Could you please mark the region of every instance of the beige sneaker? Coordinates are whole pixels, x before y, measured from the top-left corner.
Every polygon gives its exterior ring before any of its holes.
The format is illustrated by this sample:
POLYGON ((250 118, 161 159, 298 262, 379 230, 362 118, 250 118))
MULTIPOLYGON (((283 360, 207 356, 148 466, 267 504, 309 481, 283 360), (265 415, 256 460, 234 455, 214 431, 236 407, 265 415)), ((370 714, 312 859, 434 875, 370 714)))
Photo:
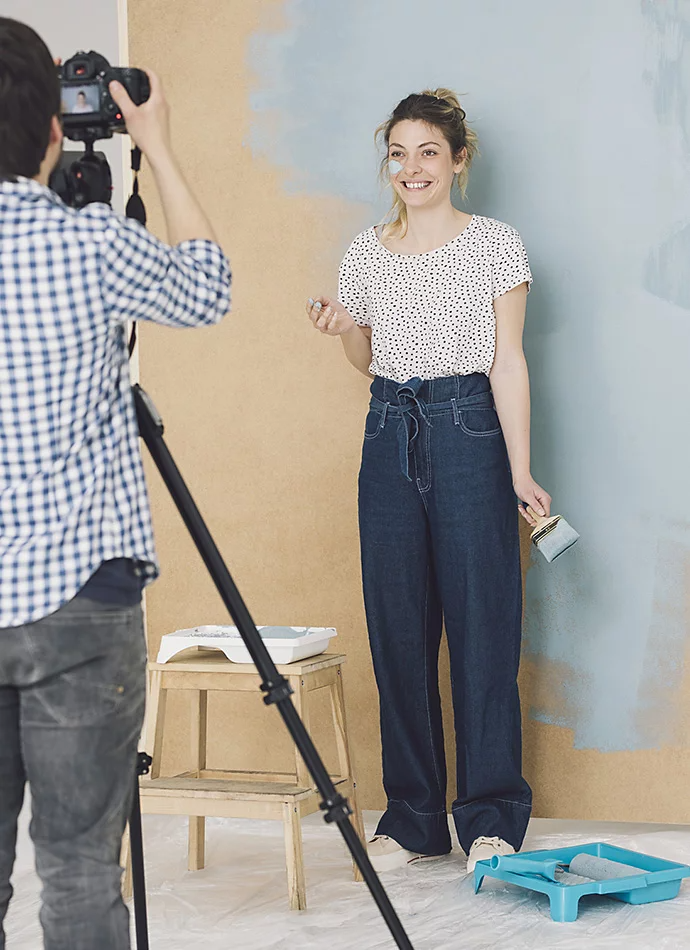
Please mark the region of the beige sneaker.
POLYGON ((468 858, 467 867, 467 872, 470 873, 474 871, 476 863, 483 860, 489 860, 495 855, 501 856, 506 855, 515 854, 514 848, 502 839, 495 837, 479 837, 472 844, 468 858))
POLYGON ((404 867, 417 861, 423 856, 405 849, 393 839, 384 835, 378 835, 369 841, 367 849, 368 855, 372 865, 377 873, 381 873, 404 867))

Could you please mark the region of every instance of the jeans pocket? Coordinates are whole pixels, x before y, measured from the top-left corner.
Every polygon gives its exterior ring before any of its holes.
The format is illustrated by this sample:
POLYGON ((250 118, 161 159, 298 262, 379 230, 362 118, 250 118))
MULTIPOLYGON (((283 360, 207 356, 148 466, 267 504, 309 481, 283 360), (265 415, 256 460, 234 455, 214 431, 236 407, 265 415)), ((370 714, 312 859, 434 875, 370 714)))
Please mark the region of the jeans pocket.
MULTIPOLYGON (((146 643, 144 635, 141 607, 77 613, 72 612, 64 616, 65 622, 61 630, 53 623, 51 647, 52 662, 44 663, 44 671, 50 674, 51 665, 54 673, 46 676, 31 689, 33 699, 30 717, 35 724, 81 727, 97 726, 109 719, 137 715, 145 700, 146 678, 146 643), (61 651, 64 655, 61 661, 58 656, 61 651)), ((41 652, 45 660, 49 660, 44 639, 41 652)))
POLYGON ((375 439, 380 433, 382 429, 382 413, 380 410, 370 409, 367 415, 365 423, 364 439, 369 440, 375 439))
POLYGON ((501 432, 500 424, 496 410, 491 407, 479 407, 459 410, 459 423, 462 430, 468 435, 475 437, 484 437, 496 435, 501 432))
POLYGON ((63 725, 76 726, 93 726, 105 719, 109 719, 130 707, 138 704, 137 686, 131 674, 121 669, 111 673, 102 661, 91 661, 78 672, 74 671, 63 674, 54 690, 44 692, 44 697, 51 708, 55 719, 63 725))

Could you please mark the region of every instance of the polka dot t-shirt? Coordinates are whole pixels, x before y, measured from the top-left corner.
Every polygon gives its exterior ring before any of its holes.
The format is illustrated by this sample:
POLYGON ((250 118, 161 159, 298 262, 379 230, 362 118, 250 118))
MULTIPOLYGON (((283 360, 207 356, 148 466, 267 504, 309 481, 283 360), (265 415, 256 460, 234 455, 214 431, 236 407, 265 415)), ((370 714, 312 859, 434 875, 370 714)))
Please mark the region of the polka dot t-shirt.
POLYGON ((532 277, 525 249, 518 232, 510 226, 491 218, 474 215, 468 225, 457 237, 441 247, 426 253, 405 255, 391 252, 380 241, 375 228, 366 229, 355 238, 342 261, 339 276, 339 299, 358 324, 372 329, 372 374, 402 382, 414 377, 429 379, 480 372, 489 375, 495 354, 496 324, 492 301, 523 282, 531 285, 532 277))

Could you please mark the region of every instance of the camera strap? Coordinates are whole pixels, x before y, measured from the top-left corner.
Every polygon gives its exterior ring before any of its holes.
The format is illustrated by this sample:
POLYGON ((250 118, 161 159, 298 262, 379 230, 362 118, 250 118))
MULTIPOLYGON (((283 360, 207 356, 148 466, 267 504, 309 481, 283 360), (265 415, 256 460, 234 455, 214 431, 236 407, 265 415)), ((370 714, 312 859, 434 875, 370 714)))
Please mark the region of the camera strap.
POLYGON ((126 206, 126 216, 135 219, 145 227, 147 218, 145 207, 142 199, 139 193, 139 185, 138 174, 140 170, 142 153, 140 149, 135 146, 131 151, 131 166, 133 173, 133 187, 132 194, 129 199, 126 206))
MULTIPOLYGON (((146 210, 142 199, 139 193, 139 182, 138 175, 140 170, 142 154, 140 149, 135 146, 131 151, 131 166, 133 173, 133 186, 132 193, 126 205, 126 216, 138 221, 142 226, 146 225, 147 217, 146 210)), ((128 348, 130 358, 136 344, 136 321, 132 322, 128 348)))

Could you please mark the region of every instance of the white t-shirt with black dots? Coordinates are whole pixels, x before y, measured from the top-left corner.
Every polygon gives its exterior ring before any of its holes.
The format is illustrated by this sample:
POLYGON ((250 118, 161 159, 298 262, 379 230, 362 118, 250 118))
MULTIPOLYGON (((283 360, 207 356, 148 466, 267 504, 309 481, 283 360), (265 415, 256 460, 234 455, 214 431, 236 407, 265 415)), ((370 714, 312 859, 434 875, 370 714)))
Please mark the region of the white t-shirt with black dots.
POLYGON ((510 226, 491 218, 473 215, 471 221, 455 239, 430 252, 406 255, 391 252, 381 242, 374 227, 361 232, 351 244, 341 264, 339 275, 339 299, 358 324, 372 328, 372 355, 370 373, 400 382, 416 377, 428 379, 479 372, 489 375, 495 354, 496 327, 493 300, 523 282, 530 286, 532 277, 525 249, 518 232, 510 226))

